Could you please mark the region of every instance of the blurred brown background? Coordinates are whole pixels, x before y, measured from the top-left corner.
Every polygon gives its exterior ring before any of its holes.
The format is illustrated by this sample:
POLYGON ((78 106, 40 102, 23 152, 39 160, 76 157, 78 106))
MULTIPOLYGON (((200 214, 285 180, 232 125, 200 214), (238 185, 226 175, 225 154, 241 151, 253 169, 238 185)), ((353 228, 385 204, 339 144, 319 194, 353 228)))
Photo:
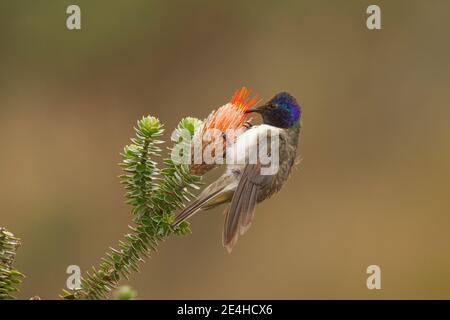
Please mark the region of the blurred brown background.
POLYGON ((65 267, 75 263, 85 270, 97 264, 109 246, 116 246, 131 218, 118 180, 120 152, 133 134, 132 126, 141 115, 157 115, 170 131, 183 116, 205 117, 209 111, 228 101, 233 92, 244 84, 266 99, 282 89, 291 92, 302 103, 304 129, 300 148, 303 160, 281 193, 258 206, 253 228, 241 239, 231 256, 221 247, 222 208, 192 218, 192 236, 170 238, 130 282, 142 299, 177 298, 287 298, 291 299, 366 298, 450 298, 450 106, 450 42, 450 1, 375 1, 382 8, 382 31, 369 31, 366 27, 366 8, 373 1, 86 1, 0 1, 0 223, 23 239, 16 266, 27 275, 18 297, 27 298, 38 293, 42 298, 56 299, 66 281, 65 267), (68 31, 65 25, 67 5, 77 3, 82 9, 82 31, 68 31), (382 266, 382 290, 366 289, 366 268, 373 263, 382 266))

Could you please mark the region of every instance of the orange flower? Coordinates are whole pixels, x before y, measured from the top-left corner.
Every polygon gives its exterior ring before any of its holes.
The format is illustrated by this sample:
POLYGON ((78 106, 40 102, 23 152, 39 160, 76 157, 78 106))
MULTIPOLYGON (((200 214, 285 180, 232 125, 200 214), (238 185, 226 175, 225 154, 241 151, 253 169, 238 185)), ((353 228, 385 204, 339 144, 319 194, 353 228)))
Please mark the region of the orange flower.
POLYGON ((257 96, 250 97, 250 93, 247 88, 243 87, 241 89, 237 90, 231 99, 231 101, 210 114, 204 122, 202 126, 202 133, 209 129, 217 129, 224 133, 229 129, 240 129, 248 115, 245 112, 251 107, 257 103, 257 96))
MULTIPOLYGON (((224 105, 210 114, 201 125, 195 134, 192 142, 195 144, 201 144, 202 152, 209 144, 214 143, 213 153, 215 156, 218 151, 225 158, 226 144, 235 140, 238 135, 246 130, 244 123, 248 116, 245 112, 257 103, 257 97, 255 96, 251 97, 248 89, 244 87, 236 91, 230 102, 224 105), (217 130, 219 130, 229 140, 221 139, 217 140, 217 130)), ((191 172, 197 174, 203 174, 213 168, 216 165, 201 163, 191 164, 191 172)))

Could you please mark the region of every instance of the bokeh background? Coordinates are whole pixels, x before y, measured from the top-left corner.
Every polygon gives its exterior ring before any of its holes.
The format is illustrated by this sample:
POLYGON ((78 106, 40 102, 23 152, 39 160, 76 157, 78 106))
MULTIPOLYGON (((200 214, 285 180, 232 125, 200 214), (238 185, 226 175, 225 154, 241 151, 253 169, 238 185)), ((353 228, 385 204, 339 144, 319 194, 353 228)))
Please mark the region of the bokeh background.
POLYGON ((373 1, 149 1, 145 0, 109 1, 5 1, 0 1, 0 223, 23 239, 16 266, 27 275, 18 297, 25 299, 36 294, 48 299, 56 299, 67 278, 66 266, 77 263, 84 271, 97 264, 109 246, 116 246, 131 219, 129 207, 124 204, 123 190, 118 180, 120 152, 133 134, 134 121, 146 114, 158 116, 167 128, 166 136, 183 116, 205 117, 212 109, 226 103, 235 90, 244 84, 265 99, 282 90, 290 91, 302 104, 304 128, 300 148, 303 160, 281 193, 258 206, 255 222, 230 255, 221 247, 222 208, 192 218, 192 236, 172 237, 160 245, 159 250, 129 282, 141 299, 198 298, 313 299, 450 298, 450 89, 449 1, 375 1, 382 8, 382 31, 369 31, 366 27, 366 8, 373 1), (65 25, 67 5, 77 3, 82 9, 82 31, 68 31, 65 25), (366 267, 374 263, 382 267, 382 290, 366 289, 366 267))

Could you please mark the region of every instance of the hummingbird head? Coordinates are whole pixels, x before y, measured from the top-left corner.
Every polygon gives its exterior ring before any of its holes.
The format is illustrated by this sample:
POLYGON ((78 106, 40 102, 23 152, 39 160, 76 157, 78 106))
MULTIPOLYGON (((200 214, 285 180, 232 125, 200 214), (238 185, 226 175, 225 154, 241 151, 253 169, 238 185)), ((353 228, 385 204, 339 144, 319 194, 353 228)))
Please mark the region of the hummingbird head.
POLYGON ((295 98, 286 92, 281 92, 276 95, 269 101, 265 104, 261 106, 255 108, 251 108, 246 111, 246 113, 250 113, 254 112, 259 113, 262 117, 264 123, 270 125, 281 128, 290 128, 300 120, 301 115, 301 111, 300 107, 295 98))

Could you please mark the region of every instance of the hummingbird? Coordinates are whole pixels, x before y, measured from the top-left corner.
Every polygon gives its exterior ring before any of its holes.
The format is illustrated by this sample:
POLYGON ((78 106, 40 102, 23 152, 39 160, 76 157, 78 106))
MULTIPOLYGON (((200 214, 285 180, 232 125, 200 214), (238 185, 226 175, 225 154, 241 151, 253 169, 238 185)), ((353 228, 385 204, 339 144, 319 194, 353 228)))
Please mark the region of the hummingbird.
POLYGON ((226 152, 228 153, 234 150, 243 150, 238 147, 251 147, 258 143, 258 137, 262 134, 278 133, 279 139, 279 159, 278 170, 272 174, 262 174, 261 170, 262 166, 261 162, 249 163, 248 154, 240 152, 235 155, 239 158, 231 164, 227 164, 227 169, 223 175, 203 190, 198 197, 178 214, 175 219, 173 225, 175 227, 199 211, 210 209, 225 203, 230 203, 224 212, 225 218, 222 241, 224 247, 231 252, 237 241, 239 235, 243 234, 249 229, 254 216, 256 204, 267 199, 280 190, 289 177, 296 161, 298 143, 301 130, 301 109, 295 98, 287 92, 282 92, 277 94, 265 104, 248 109, 245 113, 256 113, 262 117, 262 124, 250 126, 248 130, 238 136, 235 142, 236 146, 229 146, 226 152))

